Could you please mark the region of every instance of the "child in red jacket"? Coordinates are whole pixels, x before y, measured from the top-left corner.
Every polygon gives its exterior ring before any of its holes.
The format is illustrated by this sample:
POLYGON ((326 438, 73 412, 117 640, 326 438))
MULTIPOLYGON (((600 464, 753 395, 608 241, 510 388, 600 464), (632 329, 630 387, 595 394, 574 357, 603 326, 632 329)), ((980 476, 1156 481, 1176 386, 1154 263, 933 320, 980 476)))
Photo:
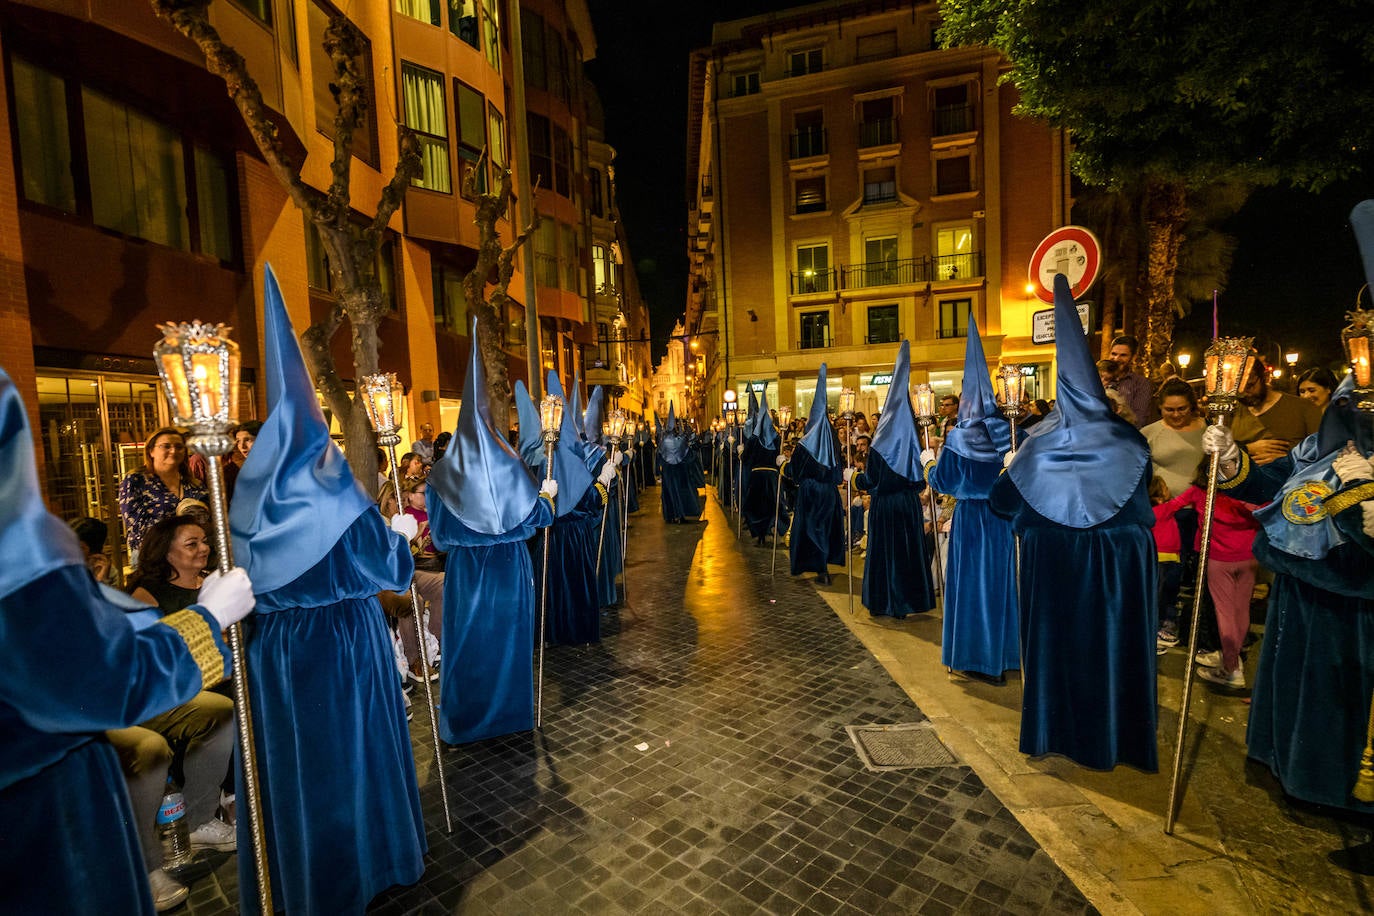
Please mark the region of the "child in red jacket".
POLYGON ((1166 508, 1171 496, 1168 486, 1162 478, 1156 475, 1151 480, 1148 491, 1156 521, 1152 530, 1157 553, 1157 654, 1164 655, 1169 648, 1178 644, 1178 599, 1182 582, 1181 535, 1174 514, 1178 507, 1166 508))
MULTIPOLYGON (((1210 682, 1233 689, 1245 689, 1245 682, 1240 649, 1250 624, 1250 605, 1257 569, 1252 547, 1259 526, 1252 514, 1258 506, 1242 502, 1219 492, 1215 496, 1206 575, 1208 588, 1215 608, 1222 650, 1198 655, 1198 676, 1210 682)), ((1202 519, 1205 504, 1208 462, 1204 459, 1191 486, 1177 497, 1155 508, 1157 520, 1163 515, 1169 517, 1185 506, 1193 506, 1202 519)), ((1200 550, 1203 531, 1199 523, 1195 546, 1200 550)))

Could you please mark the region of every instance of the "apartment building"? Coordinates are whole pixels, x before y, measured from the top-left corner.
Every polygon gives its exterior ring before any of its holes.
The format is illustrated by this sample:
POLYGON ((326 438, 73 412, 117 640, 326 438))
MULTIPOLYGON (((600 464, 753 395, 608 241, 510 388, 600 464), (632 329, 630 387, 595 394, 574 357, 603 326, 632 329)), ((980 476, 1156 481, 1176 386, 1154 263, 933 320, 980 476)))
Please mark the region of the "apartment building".
POLYGON ((719 412, 724 389, 767 391, 769 403, 808 412, 820 363, 829 364, 827 401, 833 409, 843 388, 855 389, 860 411, 880 410, 899 343, 908 339, 912 350, 912 381, 928 381, 939 393, 960 389, 969 314, 977 320, 992 367, 1000 360, 1023 363, 1033 392, 1048 384, 1052 349, 1031 344, 1030 313, 1045 306, 1027 292, 1027 264, 1039 240, 1067 220, 1070 202, 1064 136, 1014 114, 1016 91, 998 82, 1004 63, 996 52, 980 47, 939 50, 934 38, 940 15, 937 2, 864 1, 818 3, 715 25, 711 45, 690 55, 687 189, 690 274, 685 326, 700 346, 696 409, 705 415, 719 412))
MULTIPOLYGON (((141 461, 141 442, 167 418, 151 356, 158 321, 197 319, 231 325, 243 349, 243 415, 262 414, 260 319, 262 265, 272 263, 299 332, 335 307, 327 258, 317 236, 265 165, 219 79, 208 73, 198 49, 155 16, 147 0, 0 0, 0 131, 10 140, 0 148, 0 358, 25 395, 40 439, 43 483, 54 512, 102 517, 122 544, 114 495, 118 479, 141 461)), ((529 168, 542 228, 518 260, 504 340, 512 380, 528 372, 524 269, 533 270, 542 344, 539 368, 555 368, 568 385, 598 345, 590 288, 591 212, 584 62, 595 54, 595 38, 584 0, 400 0, 335 6, 328 0, 214 0, 209 9, 215 28, 243 55, 307 184, 322 189, 330 185, 334 104, 322 38, 329 17, 346 14, 365 36, 372 93, 366 122, 354 137, 350 195, 359 221, 368 219, 397 162, 395 123, 406 122, 421 138, 424 168, 392 222, 377 267, 390 310, 379 326, 382 369, 397 372, 408 390, 408 424, 453 428, 468 356, 468 310, 460 281, 476 261, 475 203, 464 190, 470 174, 480 190, 493 185, 497 167, 529 168), (514 149, 512 120, 527 117, 529 150, 514 149), (524 54, 512 59, 511 16, 520 15, 524 54), (515 111, 513 85, 525 73, 527 113, 515 111)), ((353 372, 347 327, 334 338, 335 360, 346 378, 353 372)), ((639 300, 626 300, 626 322, 644 321, 639 300)), ((514 213, 500 231, 512 240, 514 213)))

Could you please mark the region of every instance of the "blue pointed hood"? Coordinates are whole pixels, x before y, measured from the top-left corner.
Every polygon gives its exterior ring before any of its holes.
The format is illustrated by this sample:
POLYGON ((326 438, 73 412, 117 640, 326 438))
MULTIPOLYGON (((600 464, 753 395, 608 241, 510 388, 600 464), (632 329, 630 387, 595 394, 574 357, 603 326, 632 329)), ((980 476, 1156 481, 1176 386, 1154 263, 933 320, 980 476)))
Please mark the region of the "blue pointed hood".
POLYGON ((841 466, 837 437, 828 417, 827 398, 827 365, 823 362, 819 370, 817 384, 808 417, 808 423, 800 444, 814 458, 824 466, 834 469, 841 466))
POLYGON ((268 413, 251 452, 238 474, 229 517, 236 563, 246 569, 258 594, 267 594, 293 582, 323 559, 360 515, 372 508, 373 502, 354 477, 344 455, 332 440, 274 273, 268 264, 264 269, 264 339, 268 413))
POLYGON ((765 387, 760 396, 758 413, 754 426, 753 434, 765 449, 776 450, 779 445, 779 437, 776 429, 773 424, 765 387))
POLYGON ((676 465, 681 463, 687 452, 688 443, 687 436, 678 430, 673 402, 670 402, 667 420, 663 427, 658 446, 658 456, 666 464, 676 465))
POLYGON ((1003 457, 1010 447, 1010 425, 998 406, 990 378, 986 359, 975 317, 970 309, 962 389, 956 426, 947 432, 944 442, 944 447, 969 460, 1001 464, 1003 457))
POLYGON ((1007 472, 1023 497, 1037 512, 1058 524, 1083 530, 1112 519, 1133 496, 1149 464, 1149 448, 1141 433, 1112 412, 1083 332, 1067 278, 1060 274, 1054 280, 1057 372, 1055 410, 1034 426, 1007 472))
POLYGON ((604 388, 598 385, 594 388, 589 397, 583 421, 584 440, 582 444, 584 463, 590 472, 596 473, 607 453, 607 446, 602 441, 602 430, 606 415, 604 388))
MULTIPOLYGON (((6 596, 53 571, 66 566, 84 566, 84 559, 77 537, 70 527, 48 511, 44 505, 35 463, 34 442, 21 396, 12 380, 0 366, 0 558, 0 597, 6 596)), ((59 613, 60 609, 48 608, 33 611, 59 613)))
POLYGON ((745 422, 743 429, 743 437, 746 441, 757 436, 756 425, 759 409, 758 401, 751 383, 748 387, 748 404, 745 422))
MULTIPOLYGON (((595 441, 599 434, 599 428, 589 433, 584 427, 584 410, 581 400, 581 388, 580 371, 575 370, 572 390, 570 396, 565 401, 566 405, 565 416, 570 418, 580 440, 595 441)), ((550 377, 555 376, 550 370, 550 377)))
POLYGON ((903 340, 894 367, 887 396, 870 447, 897 474, 909 481, 918 482, 925 479, 920 461, 921 441, 915 421, 909 392, 910 354, 909 341, 903 340))
POLYGON ((520 457, 496 431, 492 423, 487 397, 488 389, 478 342, 479 330, 475 316, 471 324, 471 349, 457 425, 444 460, 435 464, 427 479, 430 491, 442 501, 464 526, 480 534, 503 535, 520 527, 529 516, 538 498, 538 488, 520 457))
POLYGON ((674 402, 670 402, 668 414, 665 426, 665 431, 674 433, 678 430, 675 416, 675 406, 674 402))
POLYGON ((523 379, 517 379, 514 388, 514 400, 516 404, 519 436, 518 440, 519 454, 526 466, 539 472, 538 476, 542 478, 542 472, 544 457, 541 431, 542 427, 539 410, 533 403, 523 379))
MULTIPOLYGON (((572 411, 567 409, 566 398, 559 437, 554 449, 554 476, 558 483, 559 491, 555 501, 556 517, 565 517, 573 511, 594 482, 587 467, 572 417, 572 411)), ((564 393, 556 373, 551 371, 548 376, 546 392, 563 398, 564 393)), ((540 429, 536 419, 535 428, 540 429)), ((541 466, 543 460, 541 451, 541 466)))

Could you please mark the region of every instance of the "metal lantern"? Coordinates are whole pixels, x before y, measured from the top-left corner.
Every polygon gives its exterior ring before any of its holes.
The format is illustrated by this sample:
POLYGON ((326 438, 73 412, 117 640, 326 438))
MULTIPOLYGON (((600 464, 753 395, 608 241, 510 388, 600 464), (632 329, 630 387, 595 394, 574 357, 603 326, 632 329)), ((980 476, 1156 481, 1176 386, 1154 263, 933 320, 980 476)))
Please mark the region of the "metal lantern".
POLYGON ((379 373, 363 377, 360 389, 360 394, 370 424, 377 435, 378 443, 383 446, 393 446, 400 443, 399 430, 404 420, 404 389, 394 373, 379 373))
POLYGON ((853 388, 843 388, 839 398, 839 415, 845 419, 853 419, 855 412, 855 403, 856 397, 853 388))
POLYGON ((926 383, 919 383, 911 389, 913 410, 918 419, 930 421, 937 415, 936 396, 931 386, 926 383))
POLYGON ((1190 364, 1192 357, 1190 353, 1182 352, 1176 356, 1176 361, 1180 371, 1186 371, 1190 364))
MULTIPOLYGON (((226 433, 235 424, 238 411, 240 357, 238 345, 228 337, 231 329, 222 324, 193 323, 169 323, 157 326, 164 338, 154 347, 154 356, 170 404, 173 425, 188 427, 200 434, 226 433)), ((231 446, 218 454, 226 454, 232 446, 231 446)))
POLYGON ((995 378, 996 396, 999 407, 1008 418, 1020 417, 1024 411, 1025 377, 1022 367, 1017 364, 1005 364, 1000 367, 995 378))
POLYGON ((622 440, 627 430, 628 420, 626 413, 623 409, 617 409, 612 411, 609 423, 607 424, 608 434, 612 441, 617 442, 622 440))
POLYGON ((1214 340, 1204 353, 1204 389, 1207 402, 1207 411, 1211 414, 1220 415, 1233 413, 1239 403, 1240 392, 1250 371, 1256 366, 1257 357, 1253 347, 1253 338, 1219 338, 1214 340))
POLYGON ((540 403, 540 415, 542 436, 546 442, 556 441, 562 422, 564 407, 564 400, 557 395, 550 394, 543 397, 540 403))
POLYGON ((1356 309, 1348 314, 1350 323, 1342 332, 1342 342, 1347 354, 1353 375, 1358 399, 1357 407, 1362 410, 1374 410, 1374 378, 1371 374, 1372 340, 1374 336, 1374 310, 1356 309))
POLYGON ((791 422, 793 412, 791 406, 779 406, 778 411, 780 425, 785 429, 791 422))
POLYGON ((607 439, 611 439, 611 431, 612 427, 610 422, 603 422, 601 432, 603 438, 607 439))

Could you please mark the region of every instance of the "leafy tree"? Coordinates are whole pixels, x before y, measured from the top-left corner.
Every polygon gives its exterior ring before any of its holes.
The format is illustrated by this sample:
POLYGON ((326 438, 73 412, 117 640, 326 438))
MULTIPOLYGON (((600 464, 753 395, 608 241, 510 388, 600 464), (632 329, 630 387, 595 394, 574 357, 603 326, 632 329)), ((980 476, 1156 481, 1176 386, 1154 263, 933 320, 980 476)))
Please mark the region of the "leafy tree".
POLYGON ((268 108, 241 55, 222 40, 207 16, 211 0, 150 0, 155 12, 198 46, 206 58, 207 70, 225 80, 226 87, 267 165, 308 221, 315 226, 327 253, 336 301, 326 317, 302 333, 303 350, 324 400, 344 429, 345 446, 353 473, 364 483, 376 480, 376 443, 360 399, 350 396, 334 362, 329 344, 346 321, 350 326, 355 379, 380 371, 378 325, 387 308, 376 268, 387 225, 402 202, 408 187, 423 171, 418 140, 405 125, 397 125, 399 159, 395 172, 383 189, 370 222, 361 228, 353 221, 350 193, 353 136, 366 114, 370 73, 366 72, 365 37, 345 16, 331 16, 322 41, 334 69, 328 81, 336 102, 330 187, 322 192, 305 183, 300 176, 301 163, 294 160, 278 136, 277 114, 268 108))
POLYGON ((1006 76, 1020 92, 1019 112, 1072 132, 1074 171, 1088 183, 1133 198, 1145 234, 1133 293, 1144 302, 1146 366, 1167 353, 1179 291, 1175 286, 1188 217, 1198 193, 1222 183, 1234 189, 1282 182, 1313 191, 1364 169, 1374 139, 1374 122, 1359 115, 1374 102, 1374 5, 1362 0, 1141 0, 1131 4, 1103 0, 942 0, 942 41, 948 45, 985 44, 1000 50, 1011 63, 1006 76))

